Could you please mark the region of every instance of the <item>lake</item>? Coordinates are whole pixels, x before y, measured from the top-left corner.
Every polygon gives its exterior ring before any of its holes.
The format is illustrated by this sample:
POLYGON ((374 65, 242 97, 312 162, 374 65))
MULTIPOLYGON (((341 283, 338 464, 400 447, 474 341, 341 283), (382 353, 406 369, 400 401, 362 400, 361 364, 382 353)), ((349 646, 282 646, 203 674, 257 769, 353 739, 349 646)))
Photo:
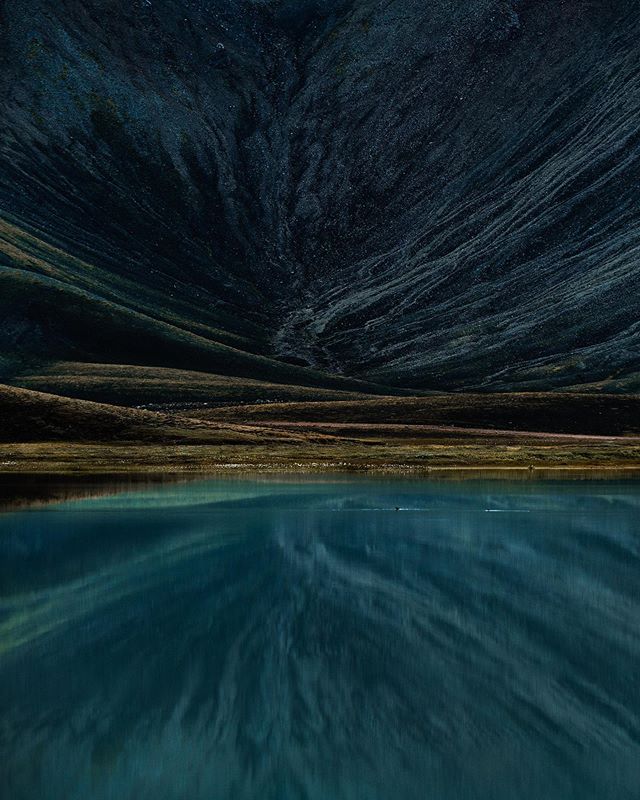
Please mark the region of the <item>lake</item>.
POLYGON ((384 480, 341 476, 303 479, 223 479, 154 486, 117 494, 92 496, 0 514, 0 797, 4 800, 183 800, 405 799, 466 800, 637 799, 640 779, 640 483, 617 481, 440 481, 384 480))

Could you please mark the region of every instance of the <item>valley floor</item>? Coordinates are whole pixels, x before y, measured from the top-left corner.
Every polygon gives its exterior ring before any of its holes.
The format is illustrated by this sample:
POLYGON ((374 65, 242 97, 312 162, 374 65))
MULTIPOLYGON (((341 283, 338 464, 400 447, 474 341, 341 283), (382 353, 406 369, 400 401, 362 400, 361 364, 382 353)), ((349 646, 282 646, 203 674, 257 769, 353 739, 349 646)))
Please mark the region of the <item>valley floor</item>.
POLYGON ((434 395, 427 397, 377 397, 358 400, 273 403, 151 411, 81 400, 11 387, 0 387, 0 475, 180 475, 228 472, 333 472, 434 473, 519 472, 523 474, 606 473, 640 474, 640 398, 636 396, 571 394, 434 395))

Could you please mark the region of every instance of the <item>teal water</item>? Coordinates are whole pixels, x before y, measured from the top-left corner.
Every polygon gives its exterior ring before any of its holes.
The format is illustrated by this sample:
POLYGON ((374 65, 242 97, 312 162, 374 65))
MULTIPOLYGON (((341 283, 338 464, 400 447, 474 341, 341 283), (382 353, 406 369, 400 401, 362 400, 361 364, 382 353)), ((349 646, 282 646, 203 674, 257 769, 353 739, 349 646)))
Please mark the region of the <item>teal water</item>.
POLYGON ((488 800, 637 799, 640 787, 640 484, 608 482, 406 482, 340 478, 302 481, 219 480, 163 487, 0 515, 0 797, 5 800, 206 800, 381 799, 488 800))

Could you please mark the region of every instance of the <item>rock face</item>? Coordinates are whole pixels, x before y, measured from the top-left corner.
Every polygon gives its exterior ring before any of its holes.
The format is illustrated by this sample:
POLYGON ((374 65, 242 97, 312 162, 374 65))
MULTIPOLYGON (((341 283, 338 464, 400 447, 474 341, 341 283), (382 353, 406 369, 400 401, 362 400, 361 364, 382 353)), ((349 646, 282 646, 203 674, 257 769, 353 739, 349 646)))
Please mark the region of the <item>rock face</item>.
POLYGON ((342 0, 129 0, 31 0, 0 0, 0 314, 0 368, 9 376, 33 361, 63 358, 158 364, 253 374, 253 364, 277 361, 393 385, 421 388, 546 388, 597 383, 629 390, 640 385, 640 267, 640 28, 636 2, 560 0, 342 0))

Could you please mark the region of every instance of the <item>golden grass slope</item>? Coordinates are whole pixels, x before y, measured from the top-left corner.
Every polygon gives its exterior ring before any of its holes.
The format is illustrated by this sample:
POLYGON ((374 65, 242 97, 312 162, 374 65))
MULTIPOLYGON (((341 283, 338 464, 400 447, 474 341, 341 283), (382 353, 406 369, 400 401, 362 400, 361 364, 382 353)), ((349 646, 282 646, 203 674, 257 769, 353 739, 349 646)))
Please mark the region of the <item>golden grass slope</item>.
POLYGON ((158 409, 196 405, 202 408, 210 406, 264 402, 339 400, 362 400, 368 396, 352 392, 295 385, 189 370, 148 366, 58 361, 23 374, 11 381, 13 385, 47 393, 126 406, 150 406, 158 409))
POLYGON ((468 393, 440 394, 418 397, 369 397, 354 401, 266 404, 193 411, 192 416, 222 421, 239 420, 261 424, 268 422, 297 422, 339 425, 410 425, 451 426, 464 428, 523 431, 585 435, 614 436, 640 434, 640 395, 598 394, 559 392, 527 392, 475 394, 468 393))
POLYGON ((137 409, 69 398, 0 385, 0 474, 200 474, 235 471, 339 471, 426 472, 436 470, 580 470, 595 473, 602 470, 640 471, 640 439, 637 397, 598 397, 599 403, 580 395, 451 395, 422 398, 379 398, 359 401, 288 403, 165 412, 137 409), (571 430, 553 430, 561 425, 571 430))

